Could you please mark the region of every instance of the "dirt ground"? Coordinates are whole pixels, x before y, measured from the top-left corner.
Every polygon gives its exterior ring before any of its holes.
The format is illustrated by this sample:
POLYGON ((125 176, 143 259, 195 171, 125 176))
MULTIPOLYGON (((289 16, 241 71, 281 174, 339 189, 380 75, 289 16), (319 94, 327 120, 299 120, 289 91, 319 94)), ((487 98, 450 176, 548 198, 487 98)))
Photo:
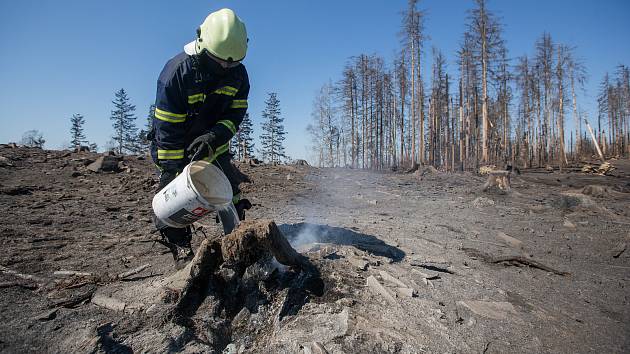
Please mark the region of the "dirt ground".
MULTIPOLYGON (((630 160, 613 161, 613 176, 533 170, 512 177, 512 192, 481 191, 485 178, 468 173, 450 174, 423 169, 416 173, 372 172, 348 169, 319 169, 306 166, 239 166, 253 181, 242 188, 255 207, 246 216, 253 219, 273 219, 287 238, 317 268, 317 281, 267 258, 248 268, 240 278, 225 269, 204 284, 194 305, 167 317, 160 306, 169 302, 168 287, 178 279, 172 258, 153 231, 150 202, 157 184, 151 162, 128 156, 120 160, 121 172, 92 172, 85 167, 99 157, 95 154, 1 146, 0 158, 0 352, 15 353, 178 352, 281 353, 630 353, 630 160)), ((221 227, 210 216, 200 223, 193 245, 221 234, 221 227)))

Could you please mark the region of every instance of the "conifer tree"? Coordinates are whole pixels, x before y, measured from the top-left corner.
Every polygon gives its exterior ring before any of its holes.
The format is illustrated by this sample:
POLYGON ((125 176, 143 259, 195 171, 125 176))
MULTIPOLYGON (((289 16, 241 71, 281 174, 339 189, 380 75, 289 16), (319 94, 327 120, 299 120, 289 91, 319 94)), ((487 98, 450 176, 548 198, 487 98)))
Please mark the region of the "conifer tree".
POLYGON ((281 158, 286 158, 283 142, 285 139, 285 132, 283 124, 283 118, 281 117, 280 102, 277 97, 277 93, 268 93, 268 97, 265 102, 266 106, 262 113, 263 120, 262 127, 263 132, 260 137, 262 147, 261 148, 261 153, 264 160, 274 164, 279 163, 281 158))
POLYGON ((85 137, 83 129, 83 125, 85 122, 83 115, 79 114, 74 114, 71 118, 71 126, 70 130, 71 136, 71 140, 70 142, 73 147, 80 147, 83 143, 87 143, 86 137, 85 137))
POLYGON ((137 145, 138 149, 137 153, 145 153, 149 150, 151 141, 150 141, 148 136, 152 129, 152 124, 153 118, 155 111, 155 105, 151 103, 149 110, 145 127, 142 128, 138 134, 137 145))
POLYGON ((241 123, 238 131, 234 137, 232 141, 231 147, 239 160, 244 160, 253 157, 254 146, 252 134, 253 134, 253 125, 248 113, 246 113, 241 123))
POLYGON ((130 101, 125 90, 122 88, 115 93, 115 98, 112 102, 115 108, 111 113, 110 119, 113 121, 114 134, 115 132, 113 139, 116 145, 117 153, 122 154, 125 152, 129 152, 133 153, 138 151, 138 130, 135 124, 135 120, 136 118, 134 112, 136 107, 129 102, 130 101))

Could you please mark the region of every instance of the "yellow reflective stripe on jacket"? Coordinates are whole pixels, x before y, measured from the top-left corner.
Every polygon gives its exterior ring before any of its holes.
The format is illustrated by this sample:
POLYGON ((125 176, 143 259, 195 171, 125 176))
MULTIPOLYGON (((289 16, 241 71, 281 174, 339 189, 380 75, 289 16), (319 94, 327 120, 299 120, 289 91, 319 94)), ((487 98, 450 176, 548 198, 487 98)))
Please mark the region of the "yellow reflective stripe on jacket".
POLYGON ((233 122, 229 120, 223 120, 216 122, 219 124, 221 124, 228 128, 232 133, 232 134, 236 134, 237 129, 233 122))
POLYGON ((158 159, 162 160, 163 159, 183 159, 184 157, 184 149, 174 150, 167 150, 157 149, 158 159))
POLYGON ((231 105, 230 108, 248 108, 248 103, 246 99, 244 100, 233 100, 231 105))
POLYGON ((205 101, 206 95, 202 93, 197 94, 188 96, 188 103, 191 104, 192 104, 205 101))
POLYGON ((219 88, 212 92, 216 94, 221 94, 229 96, 235 96, 238 91, 238 89, 230 86, 226 86, 219 88))
POLYGON ((186 118, 186 114, 185 113, 181 114, 173 113, 161 110, 162 109, 156 108, 155 111, 155 117, 160 120, 167 121, 165 122, 178 123, 185 122, 186 118))
POLYGON ((205 160, 209 162, 213 162, 217 157, 226 152, 229 150, 229 143, 225 143, 227 144, 222 145, 216 149, 216 150, 212 156, 204 159, 205 160))

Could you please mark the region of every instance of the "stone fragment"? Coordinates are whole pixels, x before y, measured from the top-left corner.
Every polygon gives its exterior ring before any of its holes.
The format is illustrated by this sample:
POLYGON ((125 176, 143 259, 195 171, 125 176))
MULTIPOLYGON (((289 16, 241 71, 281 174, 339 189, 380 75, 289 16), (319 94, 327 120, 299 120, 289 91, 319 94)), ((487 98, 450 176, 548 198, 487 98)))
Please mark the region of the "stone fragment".
POLYGON ((400 287, 405 288, 408 286, 407 285, 398 279, 388 273, 388 272, 381 270, 379 273, 384 281, 386 281, 394 285, 400 287))
POLYGON ((553 203, 555 207, 563 209, 573 209, 579 206, 588 208, 591 207, 595 207, 596 203, 588 196, 584 194, 580 193, 567 192, 563 192, 553 203))
POLYGON ((399 287, 397 288, 396 289, 397 293, 403 297, 413 297, 417 296, 417 292, 414 289, 406 287, 399 287))
POLYGON ((399 304, 396 300, 382 284, 373 276, 369 276, 367 279, 367 286, 375 292, 375 294, 382 296, 385 300, 393 304, 399 304))
POLYGON ((34 320, 41 321, 43 322, 55 319, 57 315, 58 308, 53 308, 55 309, 49 310, 35 317, 34 316, 34 320))
POLYGON ((363 259, 354 257, 352 257, 352 256, 348 258, 349 263, 358 269, 358 270, 365 271, 368 269, 369 262, 363 259))
POLYGON ((95 294, 90 301, 95 305, 116 311, 124 311, 126 307, 126 303, 117 299, 99 294, 95 294))
POLYGON ((612 252, 613 258, 617 258, 626 250, 627 246, 628 245, 624 242, 619 242, 615 247, 612 252))
POLYGON ((563 223, 563 226, 570 229, 576 229, 576 225, 569 220, 567 219, 565 219, 563 223))
POLYGON ((13 166, 8 158, 3 156, 0 156, 0 167, 8 167, 13 166))
POLYGON ((120 171, 118 159, 114 156, 104 155, 106 156, 101 156, 95 161, 87 166, 87 170, 88 169, 94 172, 116 172, 120 171))
POLYGON ((328 343, 338 338, 342 338, 348 334, 350 318, 350 312, 348 308, 343 308, 342 312, 334 313, 325 310, 325 306, 319 308, 325 312, 316 314, 305 314, 302 316, 296 316, 285 324, 277 335, 274 341, 278 342, 302 344, 302 348, 306 347, 313 348, 308 344, 315 341, 322 343, 328 343))
POLYGON ((513 305, 509 302, 476 301, 457 301, 456 305, 458 313, 460 316, 469 312, 478 316, 496 320, 507 320, 511 317, 517 314, 517 313, 513 305))
POLYGON ((310 343, 303 346, 303 353, 316 354, 327 354, 329 353, 325 348, 320 342, 315 341, 310 343))
POLYGON ((498 239, 507 245, 513 248, 520 249, 524 248, 523 247, 523 242, 502 232, 498 232, 497 237, 498 239))
POLYGON ((595 197, 606 197, 610 195, 610 191, 608 187, 599 185, 587 185, 582 189, 582 193, 586 195, 589 195, 595 197))
POLYGON ((478 197, 472 201, 472 205, 477 208, 481 208, 483 207, 495 205, 495 202, 491 199, 484 197, 478 197))

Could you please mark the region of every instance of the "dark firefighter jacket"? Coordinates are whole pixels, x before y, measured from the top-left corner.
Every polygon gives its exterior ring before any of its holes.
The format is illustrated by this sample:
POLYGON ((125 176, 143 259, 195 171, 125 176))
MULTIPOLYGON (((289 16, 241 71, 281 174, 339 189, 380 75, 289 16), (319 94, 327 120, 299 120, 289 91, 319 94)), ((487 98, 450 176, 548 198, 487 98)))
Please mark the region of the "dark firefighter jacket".
POLYGON ((154 162, 163 170, 181 170, 189 162, 186 148, 195 138, 208 132, 214 133, 216 137, 215 143, 211 145, 214 151, 213 156, 205 156, 206 160, 212 162, 220 155, 228 152, 230 139, 235 135, 242 121, 248 106, 247 99, 250 87, 246 69, 242 64, 230 69, 224 69, 217 63, 205 55, 190 56, 182 52, 167 62, 158 79, 152 137, 153 144, 151 151, 154 162))

